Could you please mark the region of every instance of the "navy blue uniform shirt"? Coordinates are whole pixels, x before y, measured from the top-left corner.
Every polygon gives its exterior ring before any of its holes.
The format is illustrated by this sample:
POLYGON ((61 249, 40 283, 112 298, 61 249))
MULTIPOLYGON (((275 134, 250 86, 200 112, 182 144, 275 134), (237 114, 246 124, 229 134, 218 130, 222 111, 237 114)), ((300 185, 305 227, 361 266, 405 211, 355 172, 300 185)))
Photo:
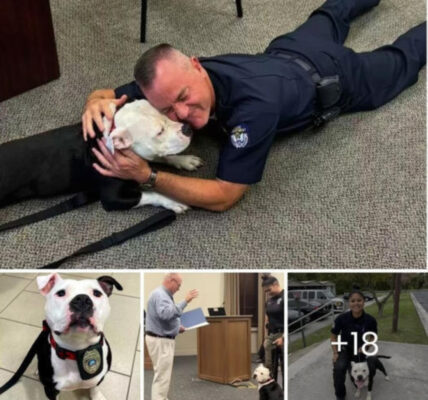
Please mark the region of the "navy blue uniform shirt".
MULTIPOLYGON (((302 128, 308 125, 311 121, 315 106, 315 86, 309 74, 293 62, 273 54, 264 53, 255 55, 225 55, 199 59, 202 65, 207 71, 212 82, 216 96, 215 115, 229 138, 220 153, 217 174, 218 179, 236 183, 252 184, 261 180, 263 171, 270 147, 277 132, 286 132, 302 128)), ((133 82, 115 89, 116 98, 126 94, 130 98, 136 99, 144 97, 137 84, 133 82)))
POLYGON ((265 307, 268 320, 268 333, 273 333, 284 332, 284 289, 280 293, 275 296, 271 297, 266 301, 266 305, 265 307))
POLYGON ((377 334, 377 322, 375 318, 363 311, 362 316, 358 318, 354 318, 351 311, 347 311, 347 312, 340 314, 336 319, 333 327, 330 332, 336 335, 340 335, 341 342, 342 341, 348 342, 348 344, 345 348, 350 352, 353 352, 354 345, 353 344, 353 339, 352 332, 357 332, 358 342, 358 348, 360 348, 364 343, 362 338, 364 333, 369 332, 373 332, 377 334))

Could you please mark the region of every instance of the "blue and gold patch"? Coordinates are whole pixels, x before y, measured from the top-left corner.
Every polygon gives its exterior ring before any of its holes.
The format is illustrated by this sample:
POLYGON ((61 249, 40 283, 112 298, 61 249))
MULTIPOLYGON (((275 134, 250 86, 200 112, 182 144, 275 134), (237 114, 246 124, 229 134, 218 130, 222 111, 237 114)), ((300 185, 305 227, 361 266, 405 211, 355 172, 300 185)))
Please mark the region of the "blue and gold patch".
POLYGON ((248 133, 248 128, 245 124, 241 124, 234 127, 231 132, 231 139, 232 145, 236 148, 243 148, 247 145, 249 140, 248 133))

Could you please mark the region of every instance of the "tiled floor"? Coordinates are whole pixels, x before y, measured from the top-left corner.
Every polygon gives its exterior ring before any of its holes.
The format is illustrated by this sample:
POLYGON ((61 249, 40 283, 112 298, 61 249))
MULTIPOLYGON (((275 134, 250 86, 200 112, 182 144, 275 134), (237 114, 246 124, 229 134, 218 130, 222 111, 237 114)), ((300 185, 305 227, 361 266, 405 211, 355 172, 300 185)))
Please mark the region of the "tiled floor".
MULTIPOLYGON (((121 292, 114 290, 110 298, 111 310, 110 317, 106 323, 104 332, 111 346, 113 355, 112 367, 100 387, 107 400, 140 400, 140 349, 139 345, 140 323, 140 275, 136 273, 111 273, 122 285, 124 290, 121 292)), ((6 382, 18 368, 30 347, 40 332, 41 323, 44 318, 44 298, 39 294, 35 280, 36 273, 2 273, 0 277, 0 386, 6 382)), ((33 361, 21 380, 1 397, 2 400, 46 400, 43 388, 35 374, 37 361, 33 361)), ((62 392, 61 400, 89 399, 86 391, 78 392, 62 392)), ((60 275, 64 278, 74 279, 95 278, 103 274, 68 273, 60 275)))

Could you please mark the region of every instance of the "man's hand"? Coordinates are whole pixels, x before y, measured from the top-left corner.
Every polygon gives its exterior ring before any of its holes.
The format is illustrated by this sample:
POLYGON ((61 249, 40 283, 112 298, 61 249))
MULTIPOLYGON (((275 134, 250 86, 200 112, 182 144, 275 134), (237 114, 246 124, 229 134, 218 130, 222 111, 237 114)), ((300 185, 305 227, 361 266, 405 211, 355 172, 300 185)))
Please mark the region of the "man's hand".
POLYGON ((86 141, 88 134, 92 138, 96 137, 93 127, 93 123, 94 121, 101 132, 105 131, 102 119, 104 115, 109 120, 113 120, 113 113, 110 107, 110 103, 114 103, 117 107, 123 105, 127 99, 127 95, 122 95, 121 99, 115 99, 114 91, 110 89, 103 90, 99 90, 92 92, 89 96, 85 105, 82 117, 82 124, 84 140, 86 141))
POLYGON ((274 341, 273 340, 273 344, 274 344, 280 347, 283 347, 283 343, 284 343, 283 337, 281 337, 279 338, 274 341))
POLYGON ((197 297, 199 293, 197 289, 192 289, 194 290, 189 291, 185 298, 186 302, 189 303, 195 298, 197 297))
POLYGON ((132 150, 126 149, 120 151, 116 150, 113 156, 106 147, 103 141, 97 140, 100 151, 95 148, 91 149, 102 166, 102 167, 94 162, 93 166, 99 173, 105 176, 114 177, 127 180, 134 180, 140 183, 143 183, 148 181, 151 171, 147 162, 137 155, 132 150))
POLYGON ((179 329, 179 333, 181 333, 185 332, 186 329, 185 328, 183 325, 180 325, 179 329))
POLYGON ((337 361, 337 360, 339 356, 338 352, 334 352, 333 355, 333 360, 332 358, 333 364, 337 361))

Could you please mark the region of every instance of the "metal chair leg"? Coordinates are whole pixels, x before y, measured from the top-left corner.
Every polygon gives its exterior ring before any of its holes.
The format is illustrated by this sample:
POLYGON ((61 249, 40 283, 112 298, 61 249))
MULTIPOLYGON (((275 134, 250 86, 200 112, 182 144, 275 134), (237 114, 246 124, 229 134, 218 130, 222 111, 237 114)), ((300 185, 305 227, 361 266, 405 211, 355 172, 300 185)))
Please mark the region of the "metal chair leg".
POLYGON ((147 0, 142 0, 141 3, 141 13, 140 32, 140 42, 143 43, 146 41, 146 29, 147 9, 147 0))
POLYGON ((236 0, 237 13, 237 17, 241 18, 243 17, 243 13, 241 0, 236 0))

